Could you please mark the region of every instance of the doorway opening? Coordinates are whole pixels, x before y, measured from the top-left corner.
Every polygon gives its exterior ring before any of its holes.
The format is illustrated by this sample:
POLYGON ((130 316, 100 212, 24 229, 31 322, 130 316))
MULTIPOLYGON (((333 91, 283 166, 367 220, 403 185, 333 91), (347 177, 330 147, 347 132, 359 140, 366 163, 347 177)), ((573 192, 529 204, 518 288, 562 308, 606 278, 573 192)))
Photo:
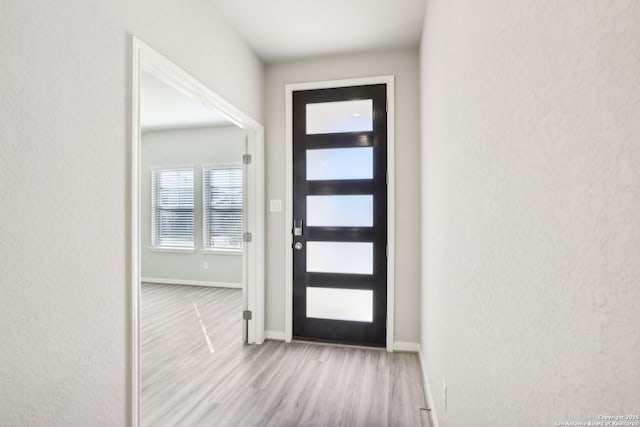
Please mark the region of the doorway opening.
POLYGON ((287 242, 286 270, 285 340, 306 339, 342 343, 381 346, 393 351, 394 257, 394 171, 393 75, 349 80, 286 85, 287 177, 287 201, 290 208, 286 212, 287 229, 292 230, 287 242))
MULTIPOLYGON (((188 365, 196 366, 193 375, 197 376, 198 363, 209 360, 226 347, 248 344, 261 344, 264 340, 264 184, 263 127, 182 69, 141 41, 132 36, 131 269, 132 425, 140 425, 141 407, 152 408, 144 402, 151 402, 163 393, 169 396, 179 388, 180 374, 188 365), (175 360, 176 367, 167 366, 166 360, 175 360), (141 397, 143 383, 148 395, 141 397), (153 393, 149 392, 149 384, 155 384, 153 393), (181 330, 183 320, 188 326, 181 330)), ((150 409, 145 409, 144 419, 148 421, 155 416, 150 409)))

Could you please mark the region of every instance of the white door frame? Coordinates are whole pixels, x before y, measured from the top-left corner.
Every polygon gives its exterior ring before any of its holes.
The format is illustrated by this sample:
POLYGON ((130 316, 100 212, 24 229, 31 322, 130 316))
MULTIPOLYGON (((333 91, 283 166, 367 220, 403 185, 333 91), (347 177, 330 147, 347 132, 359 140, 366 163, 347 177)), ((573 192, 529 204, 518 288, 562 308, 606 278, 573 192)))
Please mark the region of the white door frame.
POLYGON ((252 311, 252 318, 248 326, 248 343, 262 344, 264 340, 264 242, 264 216, 264 129, 262 125, 237 108, 178 66, 136 37, 131 36, 132 58, 131 69, 131 163, 130 202, 131 206, 130 245, 130 320, 131 370, 131 423, 134 427, 139 425, 140 394, 139 313, 141 273, 140 258, 140 209, 139 190, 141 171, 140 88, 140 74, 142 65, 159 73, 173 86, 181 92, 222 113, 229 120, 247 132, 247 153, 252 156, 251 167, 247 168, 246 176, 247 202, 246 217, 247 231, 252 233, 252 242, 244 245, 243 263, 247 265, 243 272, 243 280, 246 285, 248 309, 252 311))
POLYGON ((293 237, 290 231, 293 223, 293 172, 292 95, 294 91, 332 88, 376 84, 386 84, 387 100, 387 231, 387 298, 386 347, 387 351, 393 351, 394 335, 394 300, 395 236, 395 141, 394 118, 394 75, 316 82, 289 84, 285 85, 285 130, 286 134, 285 145, 285 175, 286 194, 285 227, 286 232, 285 249, 285 342, 291 342, 293 331, 293 253, 292 249, 293 237))

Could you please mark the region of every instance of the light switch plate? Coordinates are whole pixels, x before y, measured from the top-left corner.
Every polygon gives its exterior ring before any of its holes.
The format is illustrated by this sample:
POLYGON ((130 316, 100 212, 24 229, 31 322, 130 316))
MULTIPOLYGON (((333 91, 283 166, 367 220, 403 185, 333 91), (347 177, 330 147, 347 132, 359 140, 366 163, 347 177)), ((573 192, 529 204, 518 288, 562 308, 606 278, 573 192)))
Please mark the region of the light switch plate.
POLYGON ((271 200, 270 201, 270 212, 281 212, 282 210, 282 201, 279 199, 273 199, 271 200))

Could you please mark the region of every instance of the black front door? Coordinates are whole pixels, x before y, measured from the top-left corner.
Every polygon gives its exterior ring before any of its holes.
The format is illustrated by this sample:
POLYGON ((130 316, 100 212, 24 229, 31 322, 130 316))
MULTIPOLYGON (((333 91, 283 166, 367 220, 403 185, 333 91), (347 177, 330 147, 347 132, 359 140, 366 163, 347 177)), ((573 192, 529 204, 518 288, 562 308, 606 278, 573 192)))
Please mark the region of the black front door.
POLYGON ((382 346, 386 344, 386 295, 387 195, 386 179, 387 163, 387 136, 386 85, 380 84, 293 92, 293 255, 293 338, 382 346))

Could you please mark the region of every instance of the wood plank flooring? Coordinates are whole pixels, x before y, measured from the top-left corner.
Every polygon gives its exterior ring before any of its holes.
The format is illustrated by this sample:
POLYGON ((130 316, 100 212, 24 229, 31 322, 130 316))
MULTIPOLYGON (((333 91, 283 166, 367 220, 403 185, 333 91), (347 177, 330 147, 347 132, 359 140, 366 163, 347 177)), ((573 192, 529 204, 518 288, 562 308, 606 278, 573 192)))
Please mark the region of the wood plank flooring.
POLYGON ((414 354, 303 343, 266 342, 262 345, 243 345, 241 334, 241 290, 175 285, 144 284, 141 289, 141 426, 319 426, 429 426, 428 414, 418 409, 425 406, 418 356, 414 354))

